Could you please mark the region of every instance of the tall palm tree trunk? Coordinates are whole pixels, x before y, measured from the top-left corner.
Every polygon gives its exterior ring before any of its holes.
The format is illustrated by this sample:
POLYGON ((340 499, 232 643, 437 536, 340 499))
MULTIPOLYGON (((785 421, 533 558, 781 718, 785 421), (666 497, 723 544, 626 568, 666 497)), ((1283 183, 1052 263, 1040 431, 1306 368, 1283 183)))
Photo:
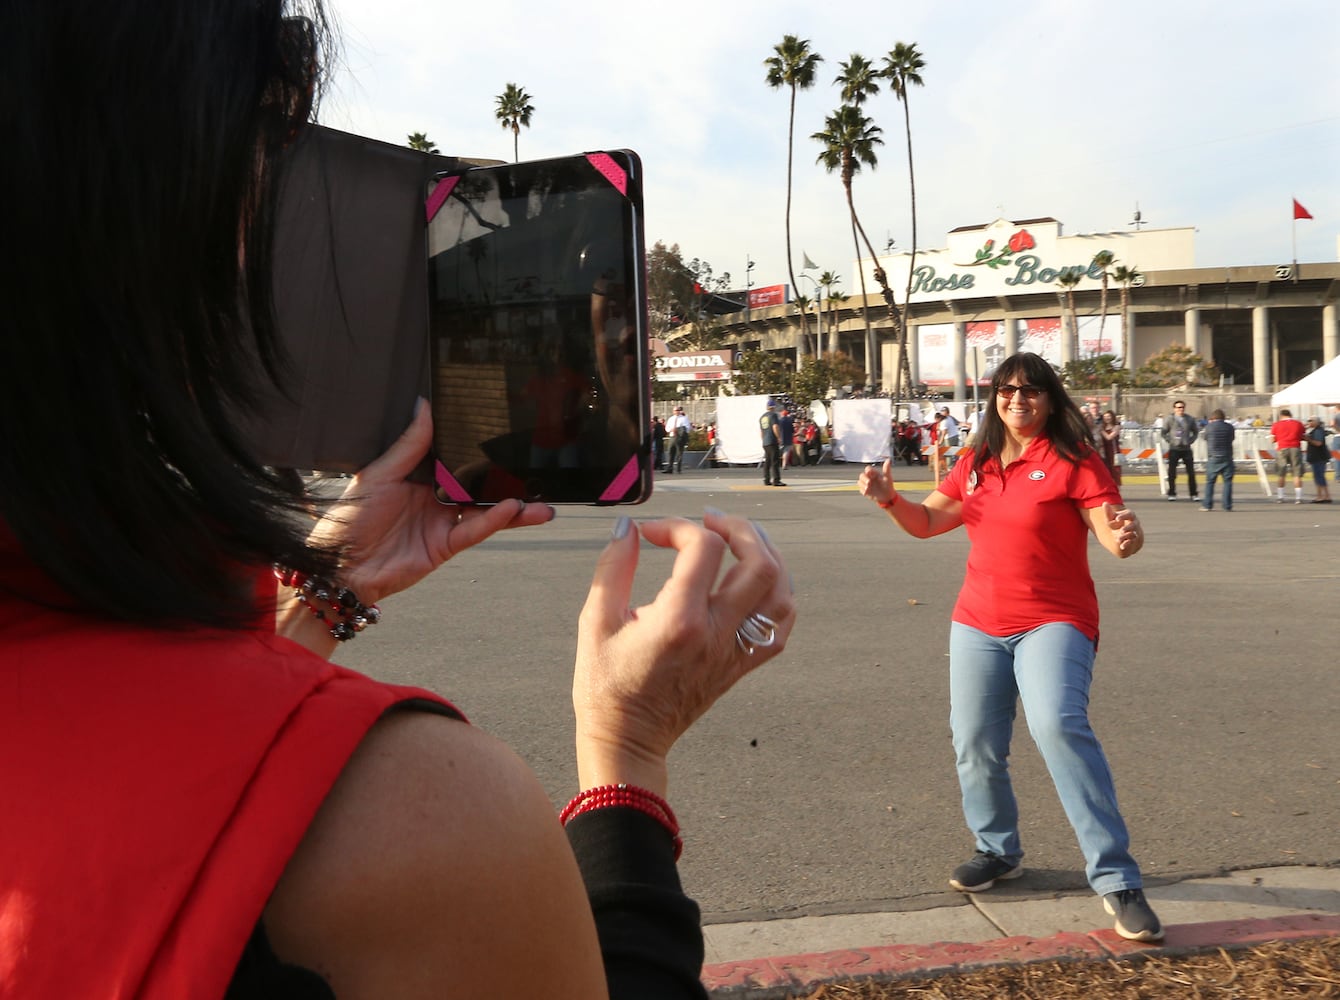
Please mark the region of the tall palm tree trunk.
MULTIPOLYGON (((888 283, 887 274, 878 264, 875 250, 858 218, 854 208, 849 177, 843 175, 854 232, 858 232, 874 265, 873 274, 880 288, 882 297, 886 305, 887 312, 894 329, 896 338, 905 339, 901 318, 895 296, 888 283)), ((867 344, 867 362, 872 366, 868 372, 873 383, 878 383, 878 372, 874 366, 875 336, 869 322, 868 307, 864 301, 865 295, 864 269, 860 272, 867 344)), ((860 243, 857 247, 858 262, 860 255, 860 243)))
POLYGON ((917 221, 915 183, 908 102, 904 97, 902 103, 904 108, 911 200, 911 249, 903 308, 898 333, 900 354, 898 374, 895 385, 895 399, 899 401, 911 395, 911 382, 908 319, 910 315, 910 303, 917 248, 917 221))
MULTIPOLYGON (((791 229, 794 128, 796 93, 794 85, 791 89, 790 110, 790 118, 788 132, 788 148, 785 227, 787 261, 791 287, 798 292, 793 260, 791 229)), ((801 355, 807 354, 809 349, 809 341, 808 318, 806 312, 803 308, 800 312, 801 328, 801 355)), ((817 358, 819 351, 816 343, 815 357, 817 358)))
POLYGON ((1101 279, 1100 300, 1100 325, 1098 339, 1099 350, 1101 353, 1103 341, 1103 335, 1107 311, 1108 289, 1108 284, 1109 280, 1106 268, 1104 268, 1101 279))
MULTIPOLYGON (((862 313, 865 335, 866 373, 872 383, 876 380, 873 355, 874 345, 874 334, 870 323, 868 309, 868 300, 864 275, 864 268, 859 268, 858 273, 862 298, 862 313)), ((860 253, 860 243, 858 239, 859 221, 855 210, 850 177, 844 173, 844 186, 850 214, 854 247, 859 267, 860 253)))

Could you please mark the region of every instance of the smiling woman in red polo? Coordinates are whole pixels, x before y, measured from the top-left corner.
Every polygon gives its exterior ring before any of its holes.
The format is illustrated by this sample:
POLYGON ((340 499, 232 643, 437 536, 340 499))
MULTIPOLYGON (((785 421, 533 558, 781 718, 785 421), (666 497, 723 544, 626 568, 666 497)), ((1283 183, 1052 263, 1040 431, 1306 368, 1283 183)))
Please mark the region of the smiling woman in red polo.
POLYGON ((1143 895, 1140 869, 1129 852, 1129 835, 1118 809, 1110 768, 1088 721, 1087 709, 1099 628, 1098 604, 1088 565, 1088 533, 1119 559, 1133 555, 1143 547, 1144 534, 1134 513, 1126 509, 1110 473, 1092 444, 1089 427, 1048 362, 1036 354, 1019 354, 1003 361, 992 379, 993 406, 987 406, 973 446, 922 504, 906 500, 894 488, 891 462, 863 469, 857 485, 909 535, 925 539, 965 525, 971 543, 964 583, 952 615, 950 639, 951 720, 965 820, 975 839, 975 856, 952 872, 951 887, 976 893, 1023 874, 1017 807, 1007 766, 1017 703, 1022 700, 1028 723, 1086 859, 1086 877, 1125 938, 1144 941, 1161 939, 1162 926, 1143 895))

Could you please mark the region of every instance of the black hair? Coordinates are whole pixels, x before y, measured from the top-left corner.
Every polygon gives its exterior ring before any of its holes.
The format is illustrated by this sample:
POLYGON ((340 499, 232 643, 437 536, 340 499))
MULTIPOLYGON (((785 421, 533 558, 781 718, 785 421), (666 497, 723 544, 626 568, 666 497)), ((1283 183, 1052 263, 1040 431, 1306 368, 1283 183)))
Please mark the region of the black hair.
POLYGON ((981 427, 974 449, 974 468, 983 469, 991 457, 999 458, 1005 444, 1006 430, 996 406, 997 390, 1002 384, 1029 385, 1044 389, 1050 404, 1050 410, 1044 429, 1054 449, 1064 459, 1075 465, 1094 449, 1088 422, 1066 391, 1056 371, 1048 361, 1034 353, 1022 352, 1008 357, 1000 364, 992 378, 988 404, 984 409, 981 427))
POLYGON ((318 0, 298 11, 289 0, 220 0, 27 3, 6 1, 0 9, 0 179, 11 200, 0 237, 0 295, 5 363, 0 374, 0 516, 28 554, 82 606, 116 618, 163 623, 241 624, 254 614, 250 582, 255 567, 277 560, 309 573, 330 571, 336 554, 308 550, 301 484, 254 461, 233 424, 266 378, 278 380, 284 364, 274 331, 270 252, 279 155, 317 103, 320 60, 328 33, 318 0))

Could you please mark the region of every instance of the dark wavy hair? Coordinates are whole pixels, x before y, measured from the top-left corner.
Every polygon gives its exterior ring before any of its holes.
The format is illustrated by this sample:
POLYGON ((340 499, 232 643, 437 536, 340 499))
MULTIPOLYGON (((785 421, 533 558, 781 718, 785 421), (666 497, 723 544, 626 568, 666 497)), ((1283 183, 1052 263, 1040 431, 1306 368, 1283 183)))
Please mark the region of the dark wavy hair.
POLYGON ((248 453, 231 416, 252 404, 262 378, 278 379, 284 366, 274 330, 270 250, 281 151, 314 110, 328 31, 318 0, 297 9, 289 0, 3 2, 0 6, 0 180, 11 198, 0 234, 0 295, 5 362, 0 372, 0 515, 26 552, 85 608, 126 620, 237 625, 254 615, 249 581, 256 565, 278 560, 310 572, 329 572, 335 556, 308 550, 298 478, 261 467, 248 453))
POLYGON ((1095 450, 1087 421, 1066 391, 1056 371, 1048 361, 1034 353, 1022 352, 1005 359, 997 369, 992 379, 989 399, 984 409, 981 429, 973 448, 975 468, 984 468, 990 458, 999 458, 1004 446, 1006 430, 996 407, 996 391, 1000 385, 1035 385, 1046 392, 1051 408, 1044 430, 1058 454, 1070 463, 1076 463, 1095 450))

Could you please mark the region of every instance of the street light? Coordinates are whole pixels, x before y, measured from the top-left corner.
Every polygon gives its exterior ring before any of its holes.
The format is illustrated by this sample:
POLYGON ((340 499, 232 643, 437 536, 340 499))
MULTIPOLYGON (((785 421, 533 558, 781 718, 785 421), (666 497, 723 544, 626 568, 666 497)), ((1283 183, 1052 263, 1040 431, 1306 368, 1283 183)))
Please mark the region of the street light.
POLYGON ((815 290, 815 305, 816 327, 815 333, 816 339, 816 357, 822 355, 822 287, 814 277, 805 273, 805 268, 797 276, 811 281, 815 290))
POLYGON ((747 263, 746 270, 746 322, 751 322, 751 303, 752 271, 756 262, 752 261, 747 253, 746 258, 747 263))

